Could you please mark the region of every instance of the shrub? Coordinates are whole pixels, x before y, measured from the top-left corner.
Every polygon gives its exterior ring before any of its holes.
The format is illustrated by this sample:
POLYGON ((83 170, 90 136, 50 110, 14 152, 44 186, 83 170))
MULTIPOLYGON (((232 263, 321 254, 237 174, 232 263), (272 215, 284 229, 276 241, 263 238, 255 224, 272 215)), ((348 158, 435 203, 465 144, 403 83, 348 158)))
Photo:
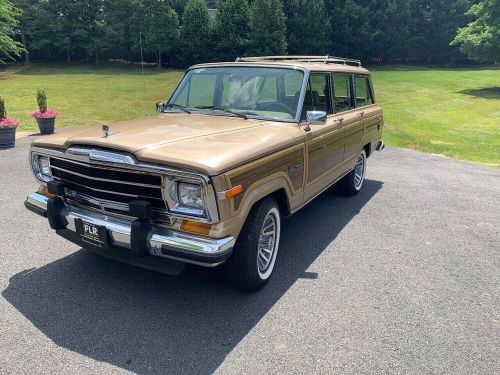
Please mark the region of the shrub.
POLYGON ((47 111, 47 98, 46 94, 44 90, 39 88, 37 91, 37 97, 36 95, 37 102, 39 109, 40 112, 43 113, 47 111))
POLYGON ((4 99, 0 97, 0 128, 9 128, 16 127, 21 123, 17 120, 12 118, 7 117, 6 111, 5 108, 5 104, 4 99))
POLYGON ((6 117, 5 104, 4 99, 0 97, 0 119, 4 119, 6 117))

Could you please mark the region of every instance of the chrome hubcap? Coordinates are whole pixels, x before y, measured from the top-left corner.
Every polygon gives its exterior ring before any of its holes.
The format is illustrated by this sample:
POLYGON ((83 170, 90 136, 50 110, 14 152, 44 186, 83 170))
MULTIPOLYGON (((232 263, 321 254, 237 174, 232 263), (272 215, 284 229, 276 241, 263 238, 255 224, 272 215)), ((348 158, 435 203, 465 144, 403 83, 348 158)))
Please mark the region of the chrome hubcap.
POLYGON ((268 270, 272 262, 274 255, 276 244, 277 229, 276 218, 274 213, 269 213, 266 217, 263 224, 260 235, 258 243, 258 253, 257 260, 259 272, 263 274, 268 270))
POLYGON ((363 183, 365 171, 365 158, 363 154, 360 154, 355 167, 354 176, 354 181, 356 190, 360 189, 363 183))

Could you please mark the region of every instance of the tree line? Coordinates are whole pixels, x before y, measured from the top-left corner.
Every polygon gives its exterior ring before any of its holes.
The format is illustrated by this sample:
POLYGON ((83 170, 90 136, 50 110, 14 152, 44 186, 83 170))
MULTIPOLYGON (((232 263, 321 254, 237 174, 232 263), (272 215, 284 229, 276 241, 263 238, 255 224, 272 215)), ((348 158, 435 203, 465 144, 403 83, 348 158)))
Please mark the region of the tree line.
POLYGON ((0 0, 0 54, 7 58, 13 57, 29 63, 30 59, 50 61, 101 61, 105 59, 140 60, 142 53, 145 60, 161 66, 184 67, 194 63, 207 61, 234 60, 236 56, 257 55, 306 54, 335 55, 361 59, 368 62, 392 63, 397 62, 448 64, 463 62, 467 58, 460 50, 479 60, 498 62, 498 14, 493 16, 496 26, 488 46, 497 56, 493 58, 491 52, 477 51, 477 33, 484 36, 484 32, 471 24, 479 22, 481 12, 491 8, 490 13, 498 11, 499 0, 239 0, 64 0, 0 0), (2 31, 11 44, 3 47, 2 31), (209 7, 216 7, 216 11, 209 11, 209 7))

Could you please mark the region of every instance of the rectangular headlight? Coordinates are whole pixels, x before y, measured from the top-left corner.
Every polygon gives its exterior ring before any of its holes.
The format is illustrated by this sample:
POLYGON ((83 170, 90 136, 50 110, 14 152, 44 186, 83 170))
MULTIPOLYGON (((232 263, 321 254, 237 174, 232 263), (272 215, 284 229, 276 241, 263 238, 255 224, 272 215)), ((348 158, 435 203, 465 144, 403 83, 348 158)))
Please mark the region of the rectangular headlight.
POLYGON ((50 167, 49 157, 47 156, 33 154, 32 159, 32 168, 35 175, 39 180, 46 182, 51 181, 52 177, 50 167))
POLYGON ((183 206, 193 208, 199 209, 203 209, 204 205, 203 194, 201 185, 181 182, 179 182, 177 186, 177 193, 178 203, 183 206))

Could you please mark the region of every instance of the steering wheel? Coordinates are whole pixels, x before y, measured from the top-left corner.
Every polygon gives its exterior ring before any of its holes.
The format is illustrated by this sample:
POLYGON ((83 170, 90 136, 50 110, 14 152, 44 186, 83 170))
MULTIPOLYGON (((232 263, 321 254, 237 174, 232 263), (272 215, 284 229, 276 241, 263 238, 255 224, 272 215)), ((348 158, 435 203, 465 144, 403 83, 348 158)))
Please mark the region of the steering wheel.
POLYGON ((285 104, 281 102, 273 102, 271 103, 262 103, 262 109, 265 110, 275 110, 274 106, 275 107, 277 106, 285 110, 283 111, 293 116, 295 111, 292 108, 285 104))

